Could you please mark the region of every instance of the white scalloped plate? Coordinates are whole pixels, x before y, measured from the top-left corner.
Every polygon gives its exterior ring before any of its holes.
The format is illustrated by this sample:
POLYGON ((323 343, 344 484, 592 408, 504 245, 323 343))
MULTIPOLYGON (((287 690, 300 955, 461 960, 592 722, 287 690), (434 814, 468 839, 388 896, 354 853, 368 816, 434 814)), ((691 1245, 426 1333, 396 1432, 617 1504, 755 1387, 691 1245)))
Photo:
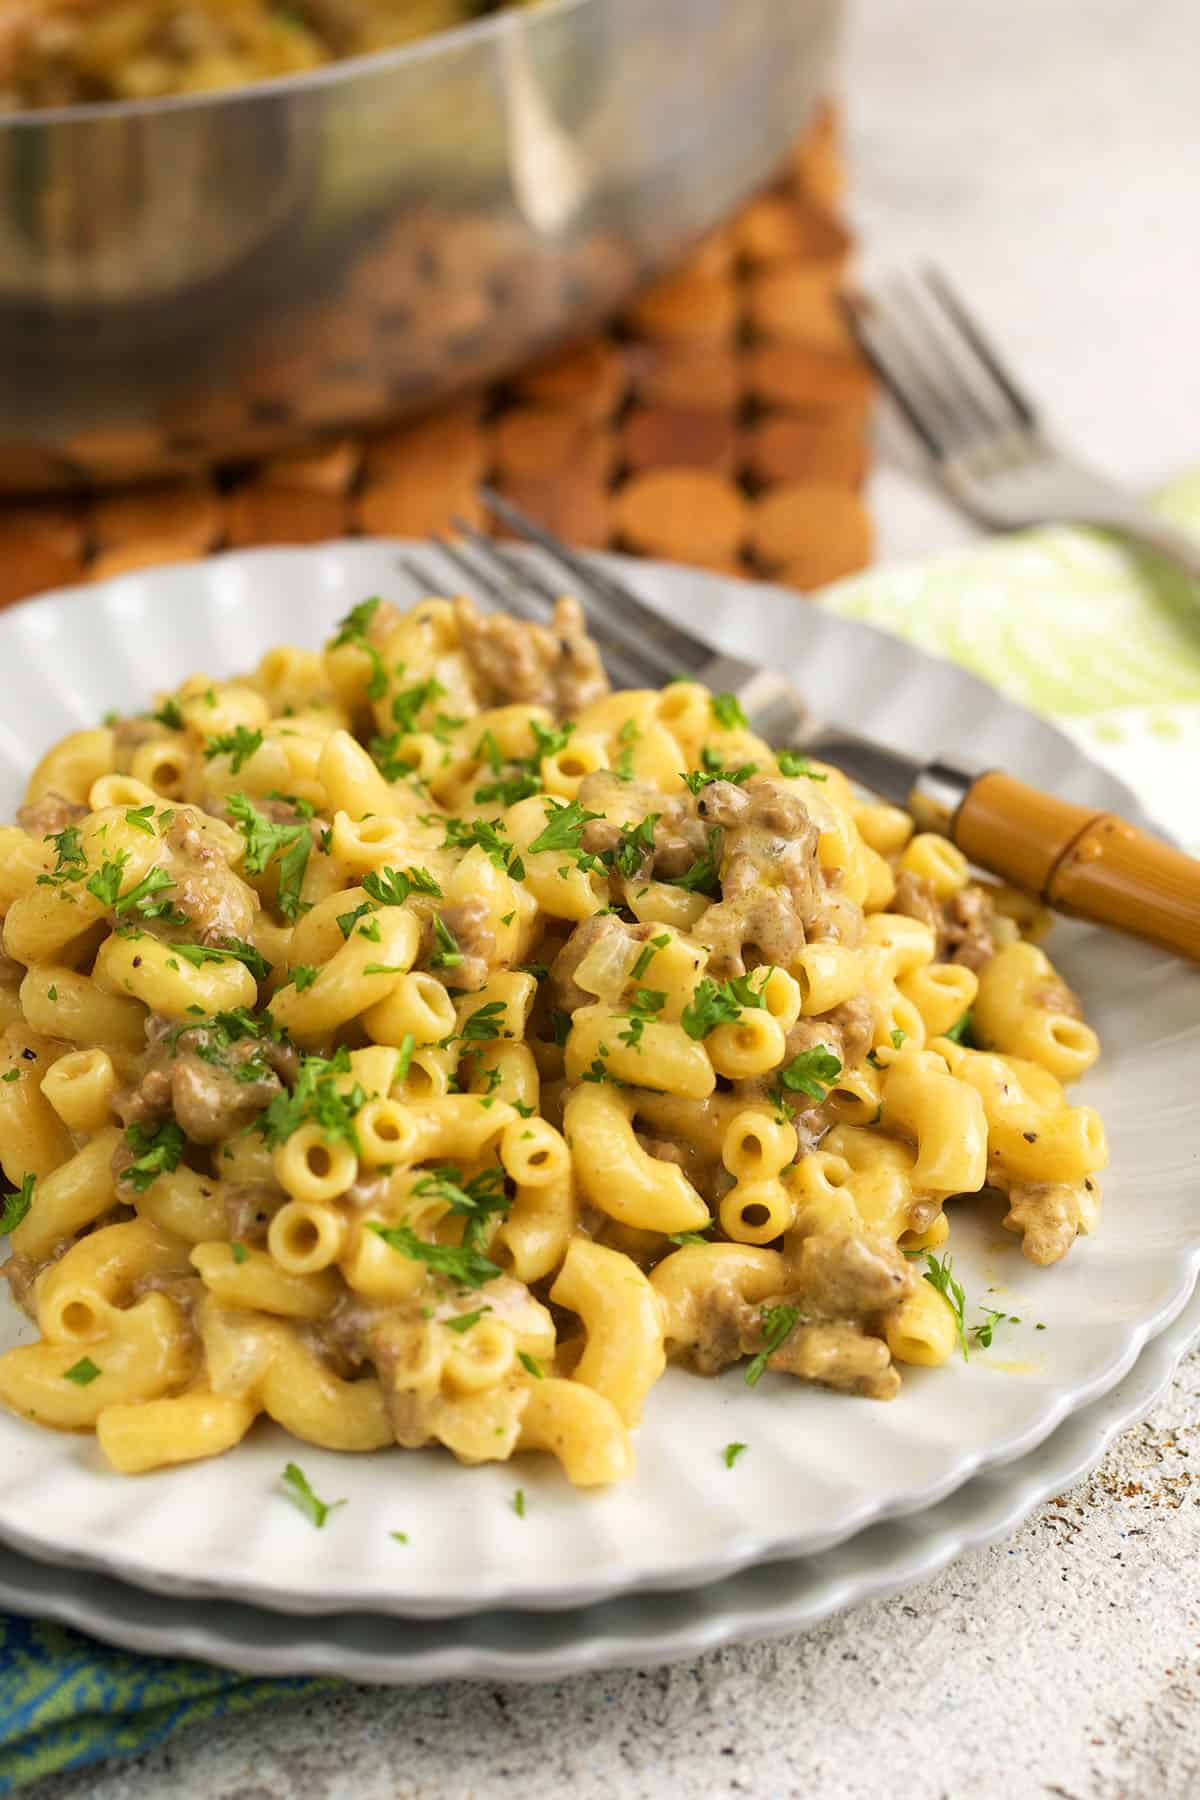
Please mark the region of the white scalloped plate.
MULTIPOLYGON (((988 1352, 938 1371, 907 1371, 902 1396, 889 1406, 840 1397, 771 1377, 749 1391, 736 1370, 711 1383, 673 1369, 650 1397, 633 1480, 600 1496, 573 1493, 546 1458, 467 1470, 435 1451, 355 1458, 303 1449, 265 1425, 231 1456, 130 1481, 106 1471, 91 1439, 53 1435, 9 1416, 0 1417, 0 1538, 45 1561, 91 1565, 147 1587, 302 1612, 373 1610, 427 1618, 496 1607, 575 1608, 630 1589, 691 1587, 767 1559, 813 1554, 876 1522, 934 1504, 981 1469, 1029 1452, 1065 1418, 1114 1386, 1192 1292, 1200 1253, 1200 1143, 1192 1125, 1195 1057, 1200 1050, 1200 972, 1132 943, 1080 927, 1060 927, 1053 948, 1106 1042, 1107 1058, 1080 1091, 1105 1113, 1114 1150, 1100 1230, 1051 1271, 1032 1268, 984 1205, 961 1204, 953 1228, 956 1266, 972 1299, 1021 1315, 988 1352), (294 1454, 323 1498, 348 1500, 319 1535, 278 1491, 278 1472, 294 1454), (731 1471, 719 1452, 735 1438, 752 1446, 731 1471), (509 1504, 518 1483, 527 1495, 524 1519, 509 1504)), ((308 551, 264 551, 126 577, 86 592, 48 597, 0 615, 0 659, 21 673, 0 725, 0 797, 15 803, 19 778, 50 739, 201 668, 214 676, 251 664, 272 641, 317 642, 350 604, 375 591, 407 598, 390 546, 357 542, 308 551)), ((1059 733, 968 675, 867 627, 824 614, 787 592, 641 563, 629 575, 666 610, 703 625, 716 642, 790 670, 814 709, 905 747, 972 754, 1079 799, 1137 814, 1135 799, 1059 733)), ((29 1325, 9 1306, 0 1319, 0 1344, 27 1337, 29 1325)))
POLYGON ((547 1681, 628 1666, 642 1667, 698 1655, 735 1642, 781 1637, 812 1628, 831 1615, 927 1581, 956 1557, 1007 1537, 1049 1496, 1063 1492, 1097 1464, 1113 1437, 1146 1414, 1170 1381, 1183 1354, 1200 1336, 1200 1294, 1194 1294, 1180 1313, 1143 1351, 1129 1374, 1103 1397, 1080 1410, 1027 1455, 973 1479, 925 1511, 875 1525, 822 1554, 750 1568, 718 1582, 671 1593, 634 1593, 577 1611, 487 1612, 441 1620, 413 1620, 364 1612, 304 1618, 227 1601, 184 1599, 151 1593, 91 1571, 52 1567, 0 1546, 0 1607, 41 1619, 54 1619, 126 1648, 148 1654, 192 1657, 260 1676, 327 1675, 363 1683, 402 1685, 452 1680, 547 1681))

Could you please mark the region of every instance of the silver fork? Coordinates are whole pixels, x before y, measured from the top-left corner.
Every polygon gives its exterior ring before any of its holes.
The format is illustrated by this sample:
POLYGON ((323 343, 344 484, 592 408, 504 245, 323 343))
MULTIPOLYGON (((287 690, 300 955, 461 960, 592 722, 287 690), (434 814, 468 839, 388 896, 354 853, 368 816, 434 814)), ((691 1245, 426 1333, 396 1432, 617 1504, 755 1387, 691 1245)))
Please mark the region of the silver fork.
MULTIPOLYGON (((1047 903, 1135 933, 1200 961, 1200 864, 1115 817, 1041 793, 997 770, 983 772, 944 757, 916 758, 813 719, 783 676, 719 651, 650 608, 610 568, 577 554, 499 495, 484 487, 481 496, 493 514, 550 555, 566 574, 617 686, 660 686, 683 674, 739 701, 750 728, 775 749, 791 746, 841 767, 856 783, 912 811, 920 827, 951 835, 972 861, 1040 894, 1047 903)), ((454 520, 459 540, 432 540, 468 594, 541 626, 549 622, 564 585, 548 580, 532 562, 488 538, 465 521, 454 520)), ((442 576, 422 556, 401 552, 397 565, 425 596, 446 592, 442 576)))
POLYGON ((943 484, 968 512, 990 527, 1008 530, 1055 522, 1073 522, 1114 529, 1167 557, 1200 581, 1200 539, 1159 518, 1133 496, 1054 444, 1044 431, 1038 413, 942 274, 928 267, 919 273, 891 276, 872 289, 844 295, 844 309, 863 353, 933 458, 943 484))
MULTIPOLYGON (((700 682, 715 692, 735 695, 752 730, 774 745, 799 745, 821 754, 842 741, 842 734, 807 723, 804 703, 782 675, 721 652, 649 608, 631 589, 597 564, 576 554, 502 497, 486 487, 479 493, 494 515, 552 556, 567 573, 614 684, 623 687, 661 686, 681 676, 700 682)), ((531 622, 546 624, 564 587, 550 583, 529 561, 512 559, 495 541, 457 517, 458 542, 435 536, 431 541, 465 583, 492 604, 531 622)), ((409 552, 399 558, 401 569, 427 593, 439 592, 437 575, 409 552)))

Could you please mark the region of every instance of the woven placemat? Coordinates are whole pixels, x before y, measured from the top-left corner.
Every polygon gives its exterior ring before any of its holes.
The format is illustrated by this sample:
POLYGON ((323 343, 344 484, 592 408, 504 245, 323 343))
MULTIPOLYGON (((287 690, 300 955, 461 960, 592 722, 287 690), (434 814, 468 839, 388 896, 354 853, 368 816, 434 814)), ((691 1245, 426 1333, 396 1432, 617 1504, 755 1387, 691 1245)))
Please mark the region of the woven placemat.
POLYGON ((852 572, 870 560, 870 522, 859 494, 866 469, 871 382, 835 303, 852 240, 839 212, 842 178, 835 115, 825 108, 776 183, 703 243, 683 266, 648 288, 604 331, 519 375, 425 417, 370 436, 343 436, 246 469, 90 497, 0 503, 0 605, 64 584, 252 545, 314 542, 356 533, 416 537, 447 528, 454 513, 482 523, 474 488, 484 476, 561 536, 581 546, 621 549, 732 573, 767 576, 805 591, 852 572))

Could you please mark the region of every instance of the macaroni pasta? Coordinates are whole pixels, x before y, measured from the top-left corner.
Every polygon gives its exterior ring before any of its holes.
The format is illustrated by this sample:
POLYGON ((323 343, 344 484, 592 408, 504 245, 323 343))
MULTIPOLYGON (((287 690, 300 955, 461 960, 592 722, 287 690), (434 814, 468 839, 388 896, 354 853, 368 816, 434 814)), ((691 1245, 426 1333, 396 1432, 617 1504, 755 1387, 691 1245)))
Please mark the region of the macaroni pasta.
POLYGON ((0 1157, 7 1180, 8 1282, 41 1337, 0 1357, 0 1398, 38 1426, 93 1431, 111 1464, 131 1474, 228 1450, 265 1414, 304 1441, 346 1451, 441 1444, 466 1463, 549 1450, 577 1485, 607 1484, 632 1468, 631 1434, 669 1357, 711 1374, 737 1361, 880 1399, 896 1393, 903 1364, 942 1364, 966 1338, 944 1244, 957 1198, 989 1188, 1007 1196, 1007 1224, 1036 1263, 1054 1262, 1095 1220, 1106 1144, 1099 1118, 1063 1092, 1098 1054, 1076 1000, 1016 921, 1042 922, 895 809, 861 801, 838 771, 753 737, 734 699, 682 681, 657 692, 610 693, 575 604, 562 600, 549 630, 431 598, 405 614, 377 599, 353 608, 321 656, 284 646, 232 682, 193 676, 147 713, 73 735, 38 764, 0 878, 0 1157))

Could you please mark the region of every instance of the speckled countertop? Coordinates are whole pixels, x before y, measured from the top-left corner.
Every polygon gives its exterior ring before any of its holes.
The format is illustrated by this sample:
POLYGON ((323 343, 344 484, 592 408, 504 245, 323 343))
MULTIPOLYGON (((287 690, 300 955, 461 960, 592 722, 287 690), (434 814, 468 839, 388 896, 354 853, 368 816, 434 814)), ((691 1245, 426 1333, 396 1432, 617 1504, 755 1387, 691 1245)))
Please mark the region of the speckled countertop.
MULTIPOLYGON (((803 1637, 716 1652, 688 1666, 587 1677, 539 1688, 457 1685, 407 1690, 356 1690, 195 1730, 141 1759, 42 1783, 35 1800, 349 1800, 491 1800, 722 1795, 887 1800, 1185 1800, 1200 1792, 1200 1465, 1200 1353, 1193 1353, 1148 1421, 1122 1437, 1093 1476, 1043 1507, 1008 1544, 968 1556, 927 1585, 832 1621, 803 1637)), ((1068 435, 1116 475, 1146 486, 1200 457, 1194 378, 1200 277, 1200 147, 1196 79, 1200 63, 1200 5, 1188 0, 860 0, 847 77, 858 219, 874 262, 935 255, 962 281, 1068 435)), ((875 481, 883 553, 918 554, 961 539, 966 529, 913 478, 896 449, 875 481)))

